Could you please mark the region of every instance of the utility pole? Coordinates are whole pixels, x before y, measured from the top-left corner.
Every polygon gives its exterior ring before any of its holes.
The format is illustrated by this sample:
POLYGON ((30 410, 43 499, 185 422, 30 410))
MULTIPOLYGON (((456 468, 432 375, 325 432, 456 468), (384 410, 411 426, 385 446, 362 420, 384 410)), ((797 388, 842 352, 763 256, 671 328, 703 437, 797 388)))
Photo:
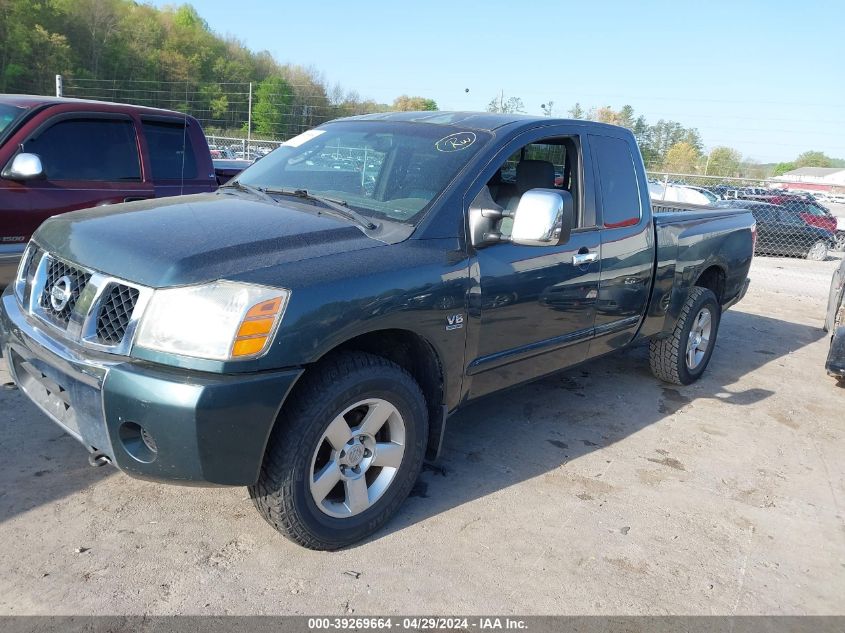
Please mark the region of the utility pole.
POLYGON ((248 160, 251 153, 251 121, 252 99, 253 86, 252 82, 249 82, 248 110, 248 119, 247 142, 247 146, 245 149, 245 156, 248 160))
POLYGON ((63 80, 62 75, 58 74, 55 77, 55 83, 56 97, 63 97, 63 80))

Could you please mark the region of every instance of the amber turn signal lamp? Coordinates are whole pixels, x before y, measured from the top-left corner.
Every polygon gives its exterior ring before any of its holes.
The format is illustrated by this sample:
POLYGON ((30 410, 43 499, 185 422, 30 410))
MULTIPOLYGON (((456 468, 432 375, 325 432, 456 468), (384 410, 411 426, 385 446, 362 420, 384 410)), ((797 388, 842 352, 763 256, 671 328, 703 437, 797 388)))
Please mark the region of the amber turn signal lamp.
POLYGON ((263 301, 251 307, 242 321, 232 348, 232 357, 254 356, 262 352, 267 344, 283 310, 283 304, 286 298, 282 296, 263 301))

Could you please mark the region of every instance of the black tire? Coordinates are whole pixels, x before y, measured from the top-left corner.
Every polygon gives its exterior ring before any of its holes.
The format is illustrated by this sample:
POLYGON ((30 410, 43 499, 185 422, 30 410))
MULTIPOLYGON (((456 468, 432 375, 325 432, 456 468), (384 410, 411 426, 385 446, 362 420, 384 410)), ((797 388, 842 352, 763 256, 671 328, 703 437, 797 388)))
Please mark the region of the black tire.
POLYGON ((828 254, 828 244, 820 239, 818 242, 814 242, 804 254, 805 259, 816 261, 826 261, 828 254))
POLYGON ((699 379, 706 369, 715 346, 722 311, 712 290, 697 286, 692 288, 683 306, 680 317, 671 336, 650 340, 650 366, 653 374, 660 380, 679 385, 687 385, 699 379), (689 367, 686 358, 687 344, 695 319, 704 308, 708 309, 711 315, 712 322, 709 342, 702 358, 694 368, 689 367))
POLYGON ((338 354, 322 362, 307 373, 283 408, 269 441, 258 482, 249 488, 254 504, 265 519, 285 537, 307 548, 317 550, 333 550, 358 542, 382 527, 406 499, 421 470, 428 436, 428 415, 425 399, 419 387, 410 374, 397 365, 381 357, 361 352, 347 352, 338 354), (310 491, 312 459, 329 424, 339 414, 363 398, 380 398, 392 404, 402 417, 405 429, 405 453, 393 479, 380 498, 360 514, 342 518, 332 517, 320 510, 310 491))

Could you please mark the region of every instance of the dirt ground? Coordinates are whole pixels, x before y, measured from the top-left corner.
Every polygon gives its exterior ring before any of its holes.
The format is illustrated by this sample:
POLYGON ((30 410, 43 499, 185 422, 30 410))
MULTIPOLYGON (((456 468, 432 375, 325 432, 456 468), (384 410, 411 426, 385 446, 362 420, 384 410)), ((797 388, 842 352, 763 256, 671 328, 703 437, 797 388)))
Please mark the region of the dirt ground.
POLYGON ((828 343, 821 329, 829 278, 837 263, 758 258, 748 298, 725 315, 711 367, 699 383, 681 389, 659 383, 649 373, 645 348, 634 349, 482 401, 451 419, 442 461, 424 471, 411 497, 386 528, 362 545, 331 554, 304 550, 279 537, 254 511, 244 489, 201 489, 152 484, 131 479, 110 468, 89 468, 85 451, 14 390, 0 389, 0 614, 480 614, 841 614, 845 608, 845 391, 822 371, 828 343))

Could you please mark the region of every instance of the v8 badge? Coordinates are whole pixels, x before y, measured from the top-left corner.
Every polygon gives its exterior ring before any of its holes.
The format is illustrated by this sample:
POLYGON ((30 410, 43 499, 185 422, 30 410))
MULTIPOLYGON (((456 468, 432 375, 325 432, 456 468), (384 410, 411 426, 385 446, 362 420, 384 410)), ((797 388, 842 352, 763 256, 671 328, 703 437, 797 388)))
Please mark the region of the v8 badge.
POLYGON ((445 328, 447 332, 448 331, 459 329, 463 328, 464 319, 464 315, 460 313, 456 314, 447 316, 447 324, 445 328))

